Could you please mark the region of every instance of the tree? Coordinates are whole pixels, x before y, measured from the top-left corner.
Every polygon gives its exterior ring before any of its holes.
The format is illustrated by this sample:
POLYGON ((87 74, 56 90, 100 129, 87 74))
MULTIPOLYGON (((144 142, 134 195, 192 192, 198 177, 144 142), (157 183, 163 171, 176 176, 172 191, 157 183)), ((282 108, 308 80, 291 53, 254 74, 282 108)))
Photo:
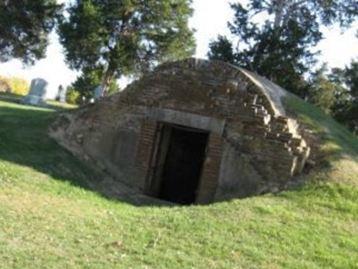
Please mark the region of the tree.
POLYGON ((24 78, 20 77, 1 77, 0 75, 0 92, 5 92, 17 95, 23 95, 21 96, 27 95, 30 89, 30 86, 28 82, 24 78))
POLYGON ((334 108, 334 115, 337 120, 343 123, 349 127, 353 132, 358 133, 358 61, 352 61, 350 65, 351 66, 347 66, 343 69, 334 68, 330 76, 331 80, 333 80, 343 86, 347 90, 342 94, 343 98, 340 98, 341 101, 336 104, 334 108))
POLYGON ((350 93, 352 97, 352 100, 354 100, 358 102, 358 61, 352 61, 349 67, 346 67, 344 71, 344 75, 345 81, 350 90, 350 93))
POLYGON ((221 60, 227 62, 234 63, 235 61, 235 56, 233 46, 229 39, 225 36, 219 35, 217 40, 209 44, 209 48, 208 57, 211 59, 217 60, 221 60))
POLYGON ((334 68, 329 71, 325 65, 312 74, 309 80, 310 88, 308 100, 318 106, 326 112, 332 115, 336 120, 345 125, 354 132, 358 134, 358 62, 352 61, 351 64, 343 69, 339 68, 334 68))
POLYGON ((343 94, 347 92, 340 80, 338 80, 336 76, 339 73, 335 73, 337 69, 332 70, 330 74, 328 74, 328 69, 326 64, 325 64, 315 72, 313 72, 309 81, 310 87, 308 94, 309 101, 319 107, 328 114, 334 115, 337 108, 341 104, 345 104, 347 99, 346 100, 346 95, 343 94))
POLYGON ((63 17, 59 26, 59 33, 61 42, 65 48, 66 59, 71 68, 78 70, 91 69, 103 69, 102 86, 106 91, 110 82, 124 75, 137 74, 149 69, 160 62, 187 57, 193 53, 194 45, 193 32, 188 26, 188 20, 192 13, 190 6, 191 0, 125 0, 121 1, 99 0, 76 0, 67 10, 68 16, 63 17))
POLYGON ((43 58, 48 44, 48 35, 53 28, 55 23, 55 18, 60 9, 60 6, 56 4, 56 0, 2 0, 0 3, 0 62, 5 62, 13 58, 18 58, 28 64, 32 64, 36 60, 43 58))
MULTIPOLYGON (((358 15, 357 0, 249 0, 249 4, 245 7, 239 3, 231 5, 235 12, 235 17, 233 23, 229 23, 230 32, 239 38, 239 45, 234 52, 233 63, 240 65, 265 76, 289 90, 303 97, 307 96, 308 86, 303 79, 315 63, 316 54, 311 50, 323 37, 319 26, 339 23, 343 27, 348 27, 358 15), (264 22, 259 22, 258 16, 265 17, 264 22)), ((221 37, 210 44, 211 50, 209 58, 221 58, 225 61, 225 53, 217 49, 223 42, 221 37)))

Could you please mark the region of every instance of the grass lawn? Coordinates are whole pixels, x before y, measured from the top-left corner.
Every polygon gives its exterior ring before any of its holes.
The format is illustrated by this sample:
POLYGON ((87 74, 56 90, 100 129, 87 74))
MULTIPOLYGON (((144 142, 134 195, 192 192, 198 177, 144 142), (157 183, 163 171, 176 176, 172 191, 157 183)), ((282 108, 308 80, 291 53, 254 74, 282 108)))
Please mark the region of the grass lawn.
POLYGON ((325 170, 311 173, 312 182, 299 189, 281 193, 224 202, 207 206, 173 207, 158 204, 137 206, 121 197, 117 200, 107 198, 94 190, 92 182, 102 180, 93 173, 47 136, 47 128, 57 114, 53 109, 37 108, 0 101, 0 268, 154 268, 206 268, 358 268, 358 140, 342 127, 319 111, 295 99, 289 99, 286 104, 302 119, 320 134, 323 142, 322 151, 326 151, 328 164, 325 170))

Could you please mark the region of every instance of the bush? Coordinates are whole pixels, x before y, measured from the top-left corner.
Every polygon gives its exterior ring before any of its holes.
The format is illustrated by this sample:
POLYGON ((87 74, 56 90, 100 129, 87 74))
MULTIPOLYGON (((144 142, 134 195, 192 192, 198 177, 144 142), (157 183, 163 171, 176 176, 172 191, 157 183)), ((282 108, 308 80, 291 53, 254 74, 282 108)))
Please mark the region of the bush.
POLYGON ((67 90, 66 95, 66 102, 70 104, 79 104, 80 100, 80 92, 75 89, 71 87, 67 90))

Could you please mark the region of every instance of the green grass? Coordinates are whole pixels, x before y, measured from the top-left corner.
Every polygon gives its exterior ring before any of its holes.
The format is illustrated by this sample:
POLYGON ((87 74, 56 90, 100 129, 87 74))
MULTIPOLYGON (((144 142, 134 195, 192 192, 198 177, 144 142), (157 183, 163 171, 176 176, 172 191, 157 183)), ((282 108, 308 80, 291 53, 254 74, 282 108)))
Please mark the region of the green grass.
MULTIPOLYGON (((46 107, 49 108, 56 110, 68 109, 72 109, 77 108, 77 105, 65 103, 62 103, 58 101, 54 100, 46 100, 46 107)), ((21 103, 21 100, 25 97, 22 95, 11 93, 0 92, 0 100, 10 102, 17 103, 21 103)))
POLYGON ((357 154, 357 140, 343 128, 324 115, 301 102, 288 100, 291 107, 305 121, 315 127, 322 137, 323 149, 329 151, 330 168, 321 172, 313 173, 313 177, 322 179, 307 184, 300 189, 245 199, 228 201, 207 206, 173 207, 160 205, 149 205, 135 206, 124 198, 116 200, 107 198, 90 188, 90 182, 102 180, 46 136, 47 128, 56 115, 55 110, 30 107, 0 101, 0 268, 190 268, 358 268, 358 219, 357 154))
POLYGON ((358 186, 358 138, 351 133, 343 126, 338 123, 332 118, 316 107, 308 104, 295 96, 289 95, 284 101, 287 109, 291 113, 302 123, 315 133, 315 136, 319 138, 320 142, 320 155, 324 160, 328 167, 310 175, 311 178, 326 180, 358 186))

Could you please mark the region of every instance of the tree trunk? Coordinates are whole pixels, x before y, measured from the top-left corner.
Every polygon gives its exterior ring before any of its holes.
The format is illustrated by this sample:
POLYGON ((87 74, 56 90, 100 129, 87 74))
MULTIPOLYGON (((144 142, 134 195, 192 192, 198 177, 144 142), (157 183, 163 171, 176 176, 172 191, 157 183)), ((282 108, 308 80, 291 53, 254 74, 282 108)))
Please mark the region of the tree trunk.
POLYGON ((114 71, 107 67, 104 72, 102 79, 101 85, 102 91, 102 97, 107 95, 108 93, 110 83, 111 83, 114 76, 114 71))
POLYGON ((285 6, 287 4, 287 0, 276 0, 274 3, 275 16, 274 23, 274 29, 276 29, 280 27, 283 19, 285 6))

